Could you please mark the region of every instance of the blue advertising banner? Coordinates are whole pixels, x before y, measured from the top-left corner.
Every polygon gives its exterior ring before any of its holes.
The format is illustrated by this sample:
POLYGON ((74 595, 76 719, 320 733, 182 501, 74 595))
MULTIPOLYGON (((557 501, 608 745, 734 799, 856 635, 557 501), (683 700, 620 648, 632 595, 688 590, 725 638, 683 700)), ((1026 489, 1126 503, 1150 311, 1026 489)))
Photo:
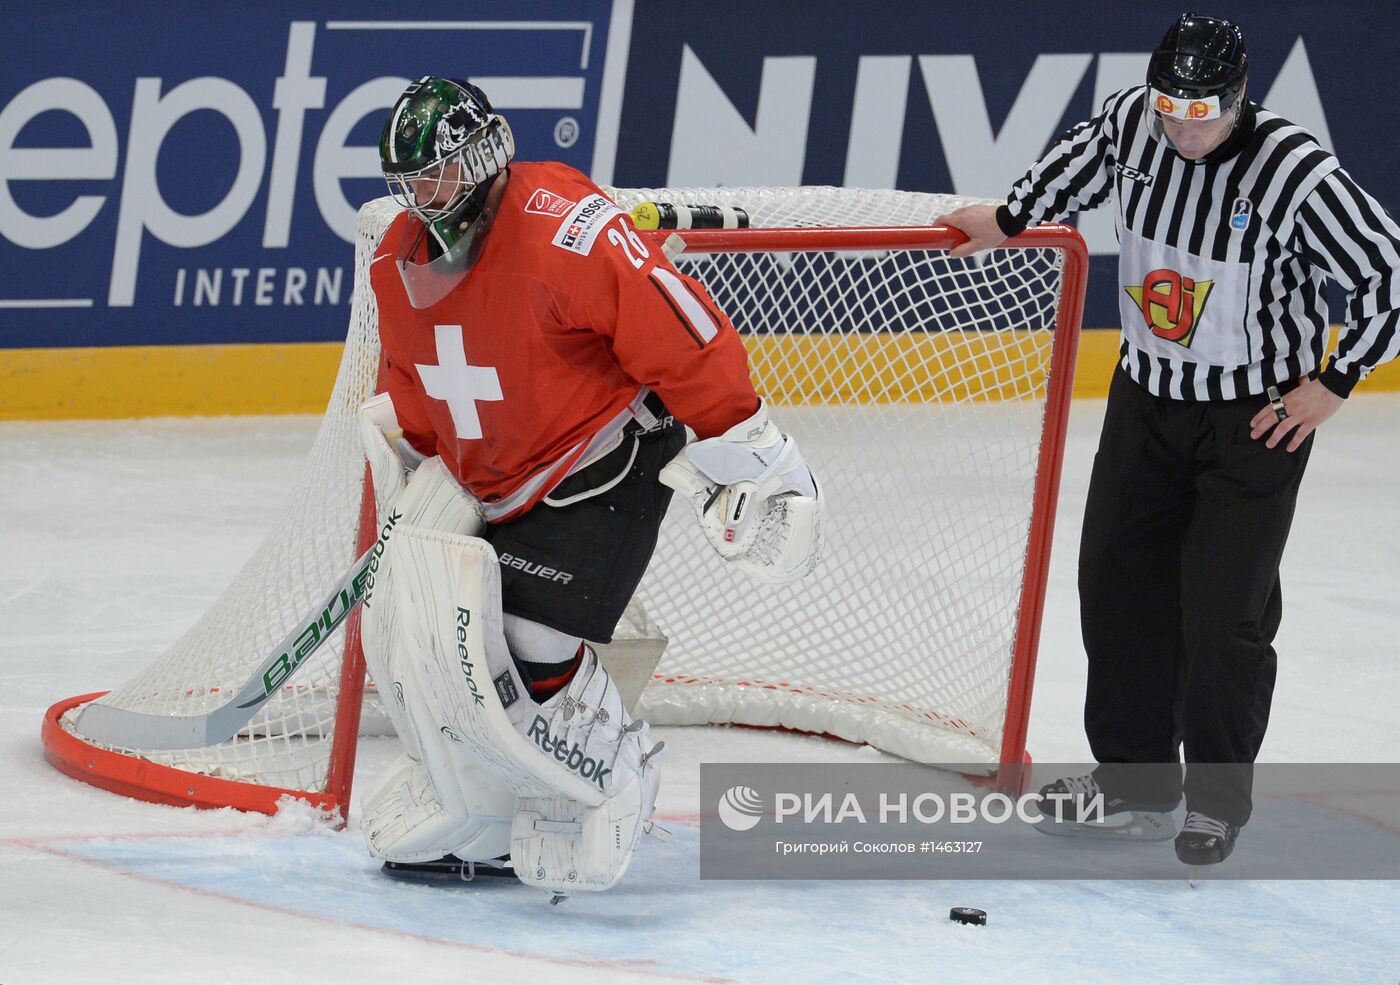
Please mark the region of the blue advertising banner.
MULTIPOLYGON (((949 3, 901 2, 819 5, 797 2, 706 2, 702 0, 637 0, 615 179, 619 185, 818 184, 882 187, 1004 198, 1011 185, 1065 128, 1093 116, 1108 95, 1143 81, 1150 51, 1185 7, 1177 0, 1132 2, 949 3)), ((1400 72, 1389 51, 1400 26, 1400 6, 1363 1, 1328 3, 1236 1, 1196 10, 1236 20, 1245 33, 1251 60, 1249 96, 1313 132, 1392 214, 1400 207, 1400 153, 1392 136, 1400 122, 1396 101, 1389 98, 1400 72)), ((1116 239, 1110 212, 1101 208, 1078 222, 1093 254, 1085 326, 1117 327, 1116 239)))
POLYGON ((344 337, 353 275, 353 227, 357 205, 386 193, 378 170, 377 142, 387 108, 410 80, 428 72, 469 78, 481 84, 511 121, 523 156, 560 159, 588 171, 593 155, 609 25, 609 2, 474 2, 467 21, 463 4, 427 1, 413 5, 411 20, 390 20, 383 3, 337 2, 332 20, 314 5, 74 5, 8 4, 0 17, 5 38, 25 40, 8 48, 0 104, 0 346, 64 346, 330 340, 344 337))
MULTIPOLYGON (((999 197, 1065 127, 1089 116, 1108 94, 1141 79, 1149 50, 1182 7, 1157 0, 1131 4, 1080 2, 937 4, 907 0, 831 6, 786 0, 480 0, 469 5, 423 0, 405 11, 363 1, 203 6, 48 4, 19 0, 0 10, 0 29, 11 41, 0 82, 0 348, 335 340, 344 335, 353 275, 351 236, 356 205, 384 193, 374 149, 386 109, 408 80, 426 73, 465 76, 481 84, 512 123, 523 159, 558 159, 618 185, 845 184, 999 197)), ((1250 96, 1314 131, 1387 209, 1400 208, 1400 164, 1389 40, 1400 28, 1400 9, 1357 2, 1322 5, 1241 0, 1215 11, 1241 22, 1252 57, 1250 96)), ((1115 325, 1114 229, 1106 213, 1084 216, 1080 227, 1095 254, 1086 326, 1115 325)))

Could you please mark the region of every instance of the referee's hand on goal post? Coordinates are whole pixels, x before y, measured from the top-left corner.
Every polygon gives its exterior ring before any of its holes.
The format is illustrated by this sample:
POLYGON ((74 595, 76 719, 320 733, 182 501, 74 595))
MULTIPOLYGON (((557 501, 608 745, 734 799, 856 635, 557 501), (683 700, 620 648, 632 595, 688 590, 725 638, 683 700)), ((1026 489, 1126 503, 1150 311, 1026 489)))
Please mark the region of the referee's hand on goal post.
POLYGON ((997 221, 995 205, 969 205, 937 218, 937 224, 949 226, 966 234, 969 240, 951 249, 949 254, 956 259, 998 246, 1007 238, 997 221))

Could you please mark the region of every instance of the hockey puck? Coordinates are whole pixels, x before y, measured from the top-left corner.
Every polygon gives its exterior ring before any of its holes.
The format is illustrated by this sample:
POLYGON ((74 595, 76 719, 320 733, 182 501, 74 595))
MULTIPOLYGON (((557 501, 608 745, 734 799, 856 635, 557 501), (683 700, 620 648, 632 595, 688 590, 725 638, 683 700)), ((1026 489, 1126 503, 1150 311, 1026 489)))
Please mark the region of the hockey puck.
POLYGON ((951 921, 963 924, 984 926, 987 922, 987 914, 985 910, 969 907, 954 907, 950 910, 949 917, 951 921))

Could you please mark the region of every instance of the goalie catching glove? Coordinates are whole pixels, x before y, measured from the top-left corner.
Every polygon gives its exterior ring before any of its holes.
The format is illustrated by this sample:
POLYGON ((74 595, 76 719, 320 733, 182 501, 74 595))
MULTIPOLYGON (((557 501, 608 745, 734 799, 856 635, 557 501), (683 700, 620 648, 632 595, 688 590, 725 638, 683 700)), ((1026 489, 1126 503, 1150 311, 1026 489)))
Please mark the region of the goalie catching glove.
POLYGON ((757 412, 717 437, 694 441, 661 470, 660 481, 689 499, 705 535, 719 554, 757 580, 776 585, 798 580, 811 572, 821 552, 825 499, 793 438, 781 433, 769 418, 766 404, 761 401, 757 412))

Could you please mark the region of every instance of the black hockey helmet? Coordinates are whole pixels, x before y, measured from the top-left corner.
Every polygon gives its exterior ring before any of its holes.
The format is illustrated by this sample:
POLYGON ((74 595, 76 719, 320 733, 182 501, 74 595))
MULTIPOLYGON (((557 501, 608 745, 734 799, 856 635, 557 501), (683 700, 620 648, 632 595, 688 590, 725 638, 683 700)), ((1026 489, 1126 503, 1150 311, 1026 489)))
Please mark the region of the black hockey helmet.
POLYGON ((452 214, 478 186, 500 173, 514 156, 514 139, 504 118, 496 114, 482 89, 462 80, 426 76, 408 86, 392 107, 380 139, 380 165, 393 198, 428 223, 452 214), (460 163, 460 172, 448 167, 460 163))
POLYGON ((1164 113, 1186 119, 1199 118, 1213 108, 1219 116, 1234 107, 1244 89, 1248 68, 1248 60, 1242 30, 1230 21, 1186 12, 1170 27, 1151 56, 1146 80, 1153 90, 1154 108, 1164 113))

